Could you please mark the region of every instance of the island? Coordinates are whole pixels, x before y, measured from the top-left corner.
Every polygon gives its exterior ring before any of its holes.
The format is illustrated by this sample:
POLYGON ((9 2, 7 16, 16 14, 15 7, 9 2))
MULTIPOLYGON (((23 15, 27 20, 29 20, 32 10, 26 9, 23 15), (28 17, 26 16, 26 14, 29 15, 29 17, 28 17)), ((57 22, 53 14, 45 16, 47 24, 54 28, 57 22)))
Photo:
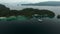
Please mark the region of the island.
POLYGON ((46 17, 51 18, 52 18, 56 15, 55 14, 53 11, 47 10, 42 10, 30 8, 26 8, 21 10, 9 10, 11 9, 1 4, 0 5, 0 20, 3 16, 3 20, 4 18, 9 19, 11 16, 12 18, 12 20, 16 20, 18 16, 23 16, 30 19, 34 17, 39 18, 39 17, 42 18, 46 17))
POLYGON ((23 6, 60 6, 60 1, 47 1, 45 2, 34 3, 26 4, 20 4, 23 6))
POLYGON ((57 18, 60 19, 60 15, 58 15, 57 18))

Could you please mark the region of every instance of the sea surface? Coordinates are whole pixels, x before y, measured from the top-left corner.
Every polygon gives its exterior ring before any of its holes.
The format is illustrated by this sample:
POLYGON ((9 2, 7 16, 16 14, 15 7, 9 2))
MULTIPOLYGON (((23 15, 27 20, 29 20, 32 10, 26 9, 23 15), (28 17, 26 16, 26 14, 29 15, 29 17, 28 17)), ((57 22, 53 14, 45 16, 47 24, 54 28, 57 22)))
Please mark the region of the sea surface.
MULTIPOLYGON (((3 34, 60 34, 60 19, 56 18, 58 17, 56 16, 60 14, 60 6, 18 6, 14 7, 16 6, 10 6, 12 7, 9 6, 11 10, 21 10, 25 8, 29 8, 40 9, 40 10, 43 9, 49 10, 54 12, 55 13, 55 17, 53 18, 41 18, 42 21, 38 21, 38 20, 34 18, 26 20, 21 21, 19 20, 6 21, 0 21, 0 33, 3 34)), ((22 18, 21 17, 21 19, 22 19, 22 18)))

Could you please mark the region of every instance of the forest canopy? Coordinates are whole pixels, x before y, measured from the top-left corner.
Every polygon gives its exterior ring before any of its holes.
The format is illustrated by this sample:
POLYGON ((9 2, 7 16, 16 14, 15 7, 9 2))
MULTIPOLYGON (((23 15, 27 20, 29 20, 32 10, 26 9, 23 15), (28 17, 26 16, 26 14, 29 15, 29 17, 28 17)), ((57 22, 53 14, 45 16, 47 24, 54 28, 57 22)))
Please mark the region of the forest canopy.
POLYGON ((7 7, 1 4, 0 5, 0 17, 5 17, 14 16, 18 16, 19 15, 31 18, 34 16, 37 17, 47 17, 52 18, 56 15, 55 14, 53 11, 47 10, 42 10, 30 8, 26 8, 18 11, 19 10, 11 10, 7 7))

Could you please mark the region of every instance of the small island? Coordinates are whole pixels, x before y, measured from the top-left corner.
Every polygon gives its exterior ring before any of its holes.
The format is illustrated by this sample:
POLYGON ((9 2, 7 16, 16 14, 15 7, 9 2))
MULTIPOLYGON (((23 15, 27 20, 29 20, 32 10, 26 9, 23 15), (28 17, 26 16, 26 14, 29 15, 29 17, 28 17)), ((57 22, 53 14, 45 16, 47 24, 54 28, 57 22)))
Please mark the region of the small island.
POLYGON ((55 15, 55 13, 49 10, 42 10, 30 8, 26 8, 21 10, 11 10, 7 7, 1 4, 0 5, 0 17, 4 17, 2 18, 6 17, 4 18, 10 18, 12 16, 16 17, 11 19, 15 20, 14 19, 16 20, 17 16, 23 16, 29 18, 29 19, 34 17, 39 18, 37 17, 44 18, 44 17, 53 18, 55 15))
POLYGON ((60 19, 60 15, 58 15, 57 18, 60 19))

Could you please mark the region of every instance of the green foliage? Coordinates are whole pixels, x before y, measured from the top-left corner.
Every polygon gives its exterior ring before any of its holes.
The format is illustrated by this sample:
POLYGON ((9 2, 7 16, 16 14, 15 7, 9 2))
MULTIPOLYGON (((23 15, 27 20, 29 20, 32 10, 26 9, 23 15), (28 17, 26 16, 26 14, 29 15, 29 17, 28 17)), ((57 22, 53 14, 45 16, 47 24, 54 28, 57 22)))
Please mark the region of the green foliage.
POLYGON ((39 15, 34 17, 42 17, 42 18, 45 17, 53 18, 55 15, 52 11, 48 10, 41 10, 37 9, 28 8, 21 10, 21 15, 24 15, 28 17, 33 17, 32 15, 37 14, 39 15))
POLYGON ((42 10, 30 8, 27 8, 22 10, 16 11, 18 10, 11 10, 3 5, 1 3, 0 6, 0 17, 5 17, 14 16, 18 16, 19 15, 24 16, 30 18, 34 17, 31 15, 38 14, 37 18, 38 17, 43 17, 41 18, 46 17, 53 18, 55 15, 52 11, 48 10, 42 10))

